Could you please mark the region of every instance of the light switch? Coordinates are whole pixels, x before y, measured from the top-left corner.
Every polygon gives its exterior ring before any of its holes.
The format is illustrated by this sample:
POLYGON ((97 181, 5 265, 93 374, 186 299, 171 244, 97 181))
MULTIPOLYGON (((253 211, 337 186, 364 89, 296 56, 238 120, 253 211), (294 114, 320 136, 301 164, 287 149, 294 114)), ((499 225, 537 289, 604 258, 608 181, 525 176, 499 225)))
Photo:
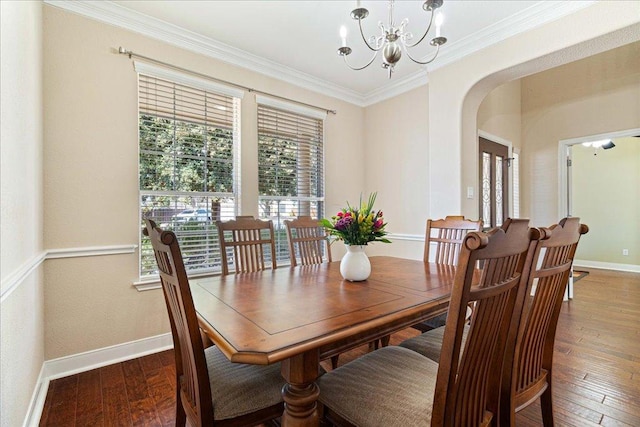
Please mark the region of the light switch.
POLYGON ((474 197, 474 188, 472 187, 467 187, 467 198, 469 199, 473 199, 474 197))

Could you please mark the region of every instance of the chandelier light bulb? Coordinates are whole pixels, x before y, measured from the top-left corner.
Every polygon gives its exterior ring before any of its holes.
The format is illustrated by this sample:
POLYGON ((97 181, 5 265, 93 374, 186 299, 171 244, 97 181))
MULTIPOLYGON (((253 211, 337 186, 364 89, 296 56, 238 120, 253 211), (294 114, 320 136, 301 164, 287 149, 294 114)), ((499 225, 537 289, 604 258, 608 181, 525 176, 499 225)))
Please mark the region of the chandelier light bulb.
POLYGON ((441 35, 441 28, 444 21, 444 15, 439 10, 436 14, 435 20, 436 30, 436 37, 440 37, 441 35))
POLYGON ((341 39, 342 43, 342 47, 346 47, 347 45, 346 43, 347 31, 346 27, 344 25, 340 27, 340 32, 339 32, 341 39))

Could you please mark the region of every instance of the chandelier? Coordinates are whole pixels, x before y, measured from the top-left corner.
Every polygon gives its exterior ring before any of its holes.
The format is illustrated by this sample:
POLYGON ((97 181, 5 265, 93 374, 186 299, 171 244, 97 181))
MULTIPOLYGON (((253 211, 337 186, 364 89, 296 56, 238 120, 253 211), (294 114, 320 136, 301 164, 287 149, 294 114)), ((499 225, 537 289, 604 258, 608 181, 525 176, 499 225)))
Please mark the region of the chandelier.
POLYGON ((418 60, 411 56, 409 50, 422 42, 430 31, 436 10, 442 6, 444 0, 426 0, 422 7, 425 11, 430 12, 429 23, 423 35, 416 42, 412 42, 414 34, 404 30, 409 21, 406 17, 396 27, 393 16, 394 0, 389 0, 389 23, 387 28, 380 20, 377 24, 381 31, 381 36, 370 36, 368 42, 362 28, 362 20, 368 16, 369 12, 366 8, 360 7, 360 1, 358 0, 356 9, 351 12, 351 17, 358 21, 360 33, 365 44, 374 53, 369 62, 360 67, 355 67, 348 63, 347 57, 353 50, 346 44, 346 29, 343 25, 340 30, 342 45, 338 50, 338 54, 343 57, 347 66, 354 70, 361 70, 372 64, 380 51, 382 51, 383 59, 382 67, 388 70, 388 75, 390 79, 395 66, 402 56, 402 50, 415 63, 423 65, 429 64, 437 57, 440 47, 448 40, 440 35, 440 29, 442 22, 442 15, 438 14, 436 21, 436 36, 429 43, 437 49, 431 58, 425 61, 418 60))

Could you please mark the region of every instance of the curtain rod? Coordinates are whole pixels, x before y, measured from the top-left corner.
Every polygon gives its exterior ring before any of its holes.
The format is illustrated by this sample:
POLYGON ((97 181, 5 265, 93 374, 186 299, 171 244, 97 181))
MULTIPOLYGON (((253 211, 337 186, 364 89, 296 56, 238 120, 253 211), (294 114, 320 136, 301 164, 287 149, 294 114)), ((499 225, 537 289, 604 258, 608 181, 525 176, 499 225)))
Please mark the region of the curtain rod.
POLYGON ((251 92, 264 95, 286 101, 301 105, 326 112, 326 113, 337 114, 336 110, 333 110, 309 104, 263 91, 248 87, 200 73, 171 64, 135 53, 120 46, 117 53, 126 55, 130 58, 135 57, 143 59, 172 68, 173 69, 192 74, 193 75, 228 85, 251 92))

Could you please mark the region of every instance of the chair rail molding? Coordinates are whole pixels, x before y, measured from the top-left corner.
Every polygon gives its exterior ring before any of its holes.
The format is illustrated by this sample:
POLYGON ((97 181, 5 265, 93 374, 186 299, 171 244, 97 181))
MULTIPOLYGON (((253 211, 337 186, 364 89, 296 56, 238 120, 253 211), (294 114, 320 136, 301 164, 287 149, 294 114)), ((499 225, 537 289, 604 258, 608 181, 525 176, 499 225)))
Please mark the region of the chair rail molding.
POLYGON ((20 266, 19 268, 2 280, 0 287, 0 303, 2 302, 29 276, 40 266, 47 256, 47 251, 42 251, 20 266))
POLYGON ((134 253, 138 246, 134 244, 129 245, 100 246, 86 247, 53 249, 48 250, 46 258, 48 259, 69 258, 93 256, 116 255, 134 253))
POLYGON ((385 236, 392 240, 407 241, 417 241, 424 242, 424 235, 406 234, 392 233, 390 233, 385 236))
POLYGON ((128 254, 135 253, 138 245, 132 244, 127 245, 99 246, 69 248, 49 249, 41 252, 31 258, 3 280, 0 285, 0 303, 4 301, 13 291, 19 287, 24 280, 36 270, 37 270, 44 261, 50 259, 71 258, 97 256, 128 254))

